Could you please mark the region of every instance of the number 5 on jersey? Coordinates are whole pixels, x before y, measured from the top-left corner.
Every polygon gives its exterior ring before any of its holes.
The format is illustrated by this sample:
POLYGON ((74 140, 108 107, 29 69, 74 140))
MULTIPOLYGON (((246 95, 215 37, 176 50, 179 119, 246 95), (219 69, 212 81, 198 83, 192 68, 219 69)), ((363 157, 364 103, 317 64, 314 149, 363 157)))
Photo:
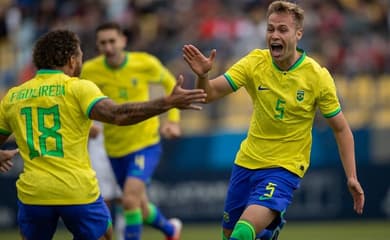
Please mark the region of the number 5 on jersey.
POLYGON ((285 109, 284 104, 287 102, 281 99, 278 99, 276 103, 276 105, 275 110, 279 112, 279 114, 276 114, 275 117, 277 119, 283 119, 284 115, 284 111, 285 109))

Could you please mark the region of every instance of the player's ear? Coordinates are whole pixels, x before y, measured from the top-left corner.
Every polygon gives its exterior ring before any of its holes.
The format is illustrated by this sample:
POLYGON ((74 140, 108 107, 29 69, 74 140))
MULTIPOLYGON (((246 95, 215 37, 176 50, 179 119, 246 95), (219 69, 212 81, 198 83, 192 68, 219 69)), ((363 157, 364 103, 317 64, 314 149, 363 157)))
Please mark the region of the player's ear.
POLYGON ((127 44, 127 36, 126 35, 122 33, 120 36, 122 47, 125 48, 127 44))
POLYGON ((303 31, 304 32, 302 28, 298 29, 297 28, 296 36, 298 42, 302 37, 303 35, 303 31))
POLYGON ((71 67, 73 70, 73 67, 74 69, 77 63, 77 57, 74 55, 72 55, 69 60, 68 63, 70 68, 71 67))

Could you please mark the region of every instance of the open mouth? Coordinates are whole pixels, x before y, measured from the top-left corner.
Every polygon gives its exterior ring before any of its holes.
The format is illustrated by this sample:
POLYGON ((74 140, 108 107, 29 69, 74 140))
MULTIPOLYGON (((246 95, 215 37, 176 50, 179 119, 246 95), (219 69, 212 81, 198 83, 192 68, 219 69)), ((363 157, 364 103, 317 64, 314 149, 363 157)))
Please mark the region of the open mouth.
POLYGON ((272 55, 277 56, 277 55, 281 55, 283 50, 283 45, 278 43, 271 43, 270 46, 272 54, 272 55))

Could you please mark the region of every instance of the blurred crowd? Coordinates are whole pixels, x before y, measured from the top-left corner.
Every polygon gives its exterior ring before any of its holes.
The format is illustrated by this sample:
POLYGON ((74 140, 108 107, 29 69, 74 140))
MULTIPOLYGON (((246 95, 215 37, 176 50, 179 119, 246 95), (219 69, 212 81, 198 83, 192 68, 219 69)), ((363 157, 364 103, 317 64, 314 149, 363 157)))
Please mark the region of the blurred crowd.
MULTIPOLYGON (((181 50, 182 46, 187 43, 195 44, 207 54, 213 48, 217 49, 217 60, 214 70, 215 74, 222 73, 233 62, 255 48, 264 48, 266 27, 265 16, 269 0, 106 0, 0 0, 0 89, 2 93, 12 86, 30 78, 35 71, 31 63, 31 48, 37 37, 51 29, 65 27, 78 33, 81 39, 85 60, 96 55, 94 33, 96 26, 106 20, 118 21, 124 28, 128 39, 128 50, 149 52, 157 56, 175 75, 184 74, 187 87, 193 87, 194 76, 183 60, 181 50)), ((374 78, 390 74, 390 0, 319 0, 297 1, 305 10, 305 34, 299 46, 307 51, 308 55, 315 58, 335 75, 341 75, 349 79, 353 79, 362 74, 368 74, 374 78)), ((205 119, 216 119, 226 110, 222 102, 210 105, 205 119)), ((251 111, 245 108, 241 111, 251 111)), ((232 124, 239 121, 235 119, 232 124)))

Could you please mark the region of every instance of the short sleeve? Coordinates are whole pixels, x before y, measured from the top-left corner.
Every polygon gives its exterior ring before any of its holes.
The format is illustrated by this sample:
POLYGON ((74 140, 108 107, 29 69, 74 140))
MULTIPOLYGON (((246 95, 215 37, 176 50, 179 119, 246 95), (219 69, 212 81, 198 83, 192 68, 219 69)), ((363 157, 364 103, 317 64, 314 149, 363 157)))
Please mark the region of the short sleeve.
POLYGON ((164 80, 166 80, 170 78, 168 77, 172 77, 166 69, 159 59, 154 56, 149 54, 145 54, 144 57, 146 66, 148 66, 148 69, 149 81, 155 83, 160 83, 164 80))
POLYGON ((330 118, 338 114, 341 110, 341 108, 336 89, 335 85, 334 80, 330 74, 327 69, 323 68, 320 77, 319 81, 320 89, 320 96, 318 101, 318 105, 320 110, 324 117, 329 118, 330 118))
POLYGON ((253 74, 253 71, 251 71, 251 66, 253 65, 253 61, 260 61, 262 56, 257 50, 254 50, 239 60, 230 67, 224 75, 227 80, 234 91, 236 91, 240 88, 248 84, 248 80, 251 79, 251 74, 253 74))
POLYGON ((95 104, 101 100, 107 98, 101 91, 97 86, 96 84, 88 80, 80 80, 78 81, 74 81, 72 84, 72 91, 77 98, 81 108, 84 113, 89 117, 90 113, 90 112, 95 104))
POLYGON ((0 134, 5 135, 10 135, 12 132, 11 128, 7 120, 5 106, 5 102, 3 99, 0 103, 0 134))

